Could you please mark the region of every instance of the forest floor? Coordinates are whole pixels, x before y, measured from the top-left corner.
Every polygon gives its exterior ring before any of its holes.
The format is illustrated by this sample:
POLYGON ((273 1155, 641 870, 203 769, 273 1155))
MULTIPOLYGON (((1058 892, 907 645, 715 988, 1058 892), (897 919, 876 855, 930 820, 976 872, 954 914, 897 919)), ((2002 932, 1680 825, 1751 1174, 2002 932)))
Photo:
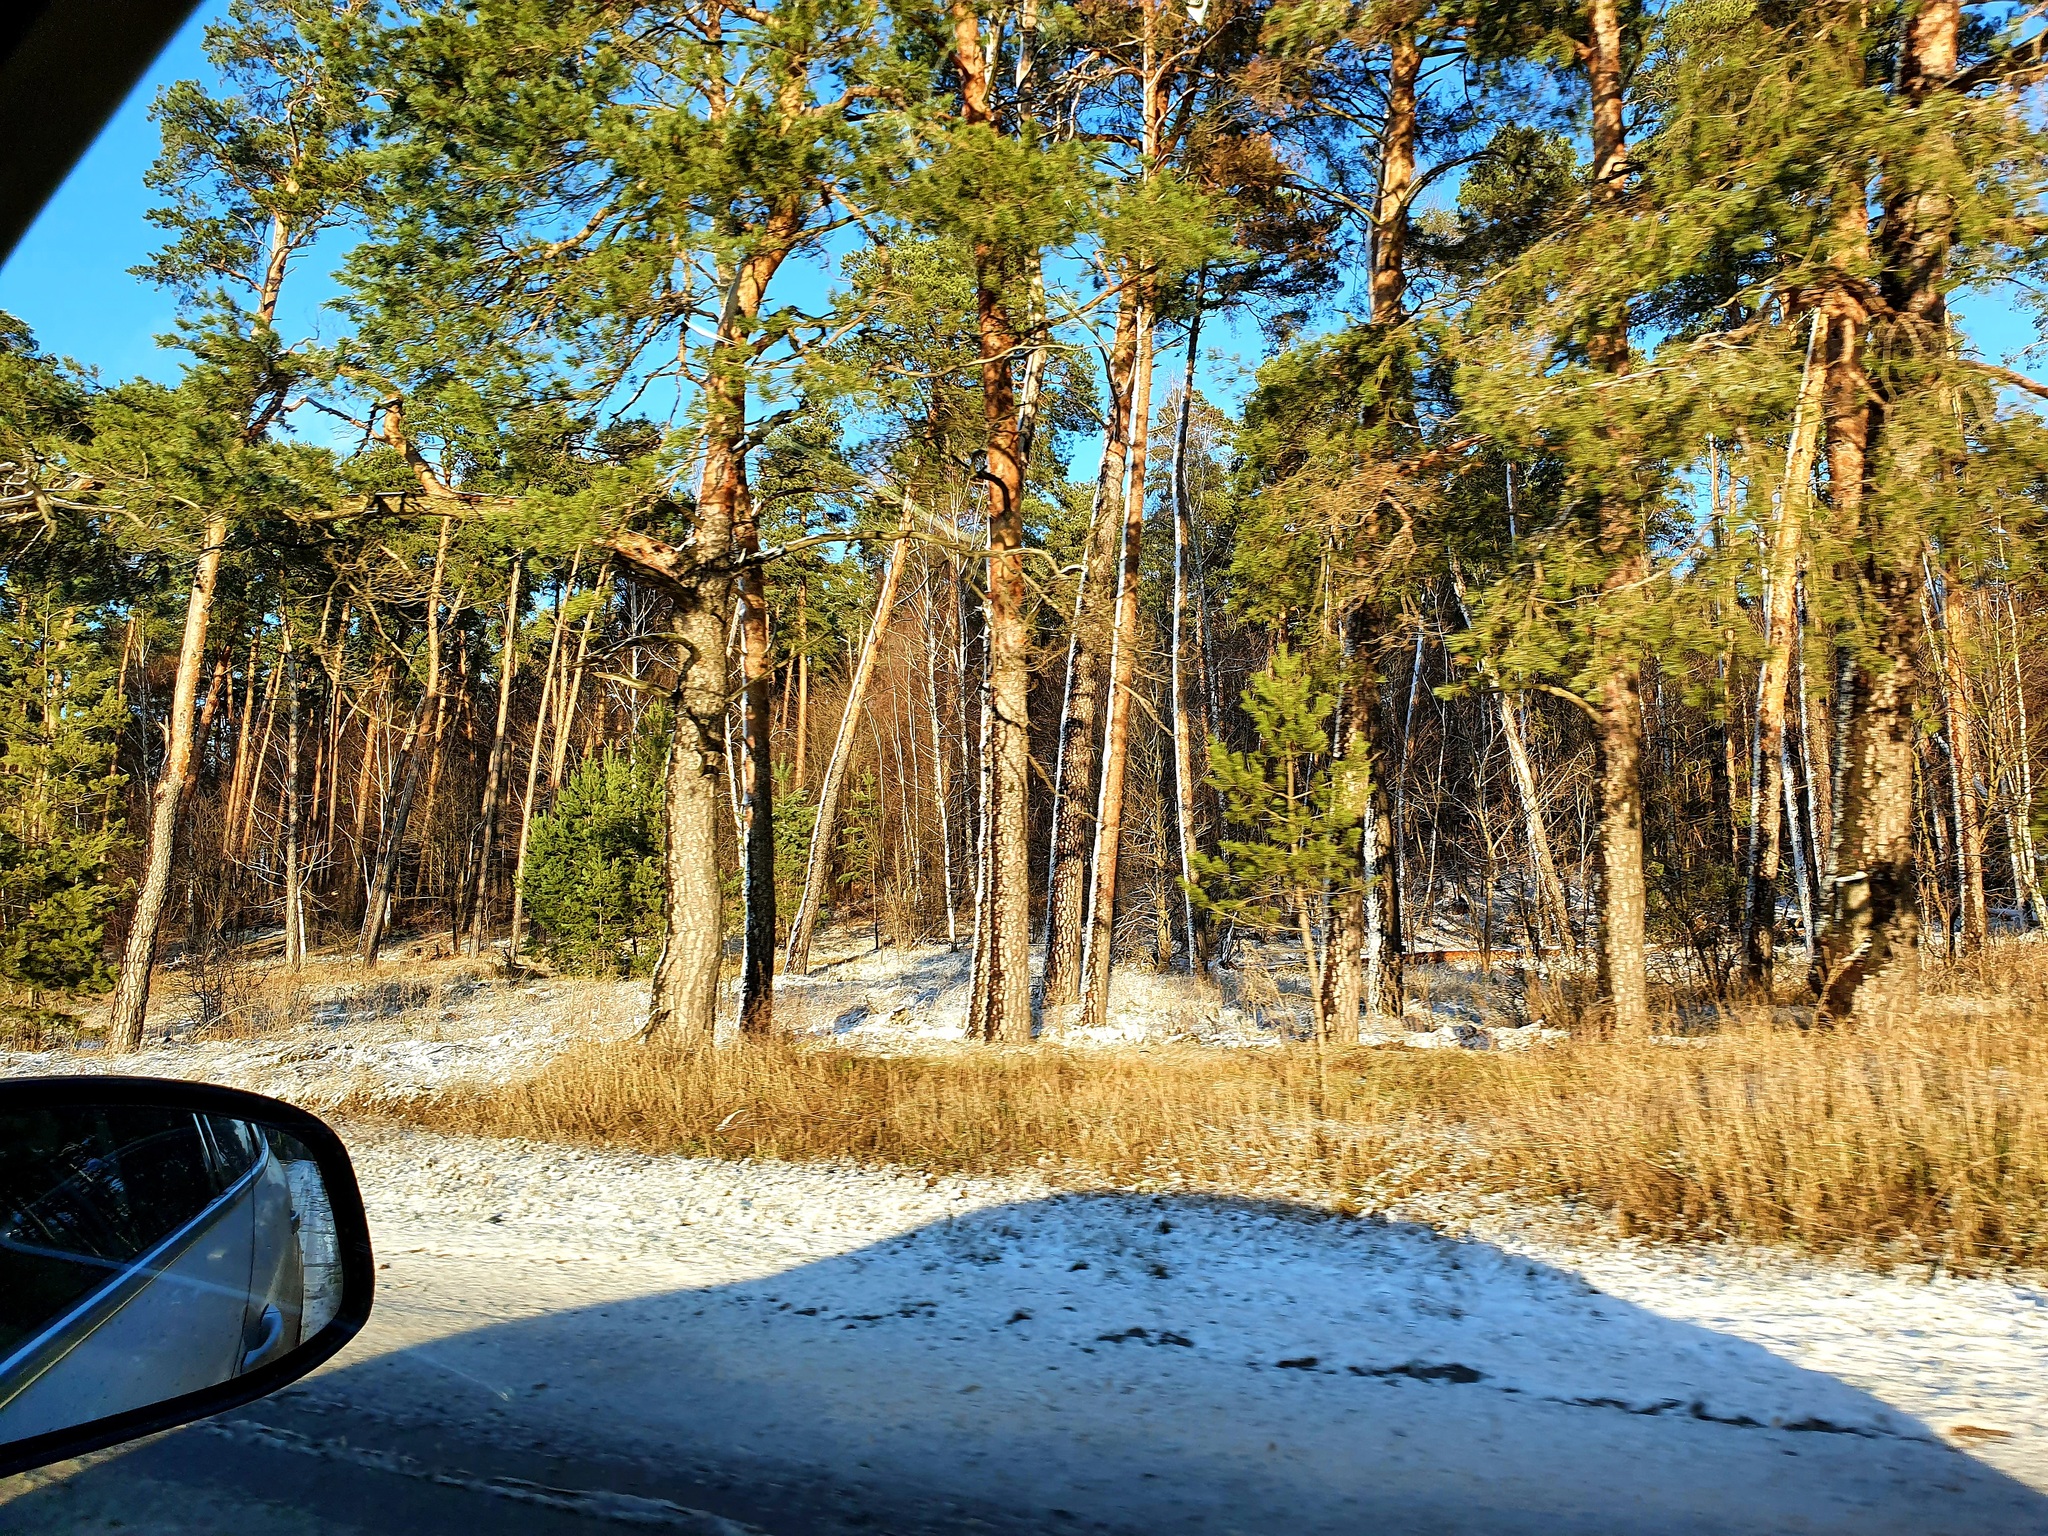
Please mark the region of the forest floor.
MULTIPOLYGON (((523 1077, 577 1043, 631 1040, 646 1018, 648 982, 509 973, 491 959, 451 957, 441 942, 388 944, 375 973, 364 973, 351 950, 314 954, 296 977, 274 961, 251 961, 226 978, 191 978, 175 965, 160 967, 142 1052, 124 1060, 123 1071, 198 1076, 284 1095, 314 1107, 413 1095, 457 1083, 492 1083, 523 1077)), ((963 1044, 970 958, 966 946, 873 947, 863 931, 820 935, 811 975, 777 977, 777 1029, 794 1038, 880 1054, 923 1052, 963 1044)), ((1082 1047, 1179 1044, 1271 1048, 1305 1040, 1310 1024, 1305 972, 1285 946, 1239 942, 1239 963, 1218 987, 1178 974, 1119 968, 1107 1025, 1059 1029, 1061 1044, 1082 1047)), ((1407 1020, 1378 1019, 1361 1036, 1365 1045, 1515 1049, 1566 1038, 1529 1011, 1527 991, 1509 970, 1484 979, 1473 965, 1412 966, 1407 1020)), ((0 1073, 95 1069, 104 1005, 84 1012, 83 1043, 0 1051, 0 1073)))

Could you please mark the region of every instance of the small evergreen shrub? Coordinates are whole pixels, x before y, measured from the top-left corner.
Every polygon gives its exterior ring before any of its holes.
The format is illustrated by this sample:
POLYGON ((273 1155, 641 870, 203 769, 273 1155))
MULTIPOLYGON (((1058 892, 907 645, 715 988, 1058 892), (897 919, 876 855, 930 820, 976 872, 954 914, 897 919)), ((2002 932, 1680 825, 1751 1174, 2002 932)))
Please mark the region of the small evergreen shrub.
POLYGON ((663 784, 667 729, 649 729, 627 750, 608 750, 585 760, 574 773, 554 808, 536 819, 530 838, 524 882, 525 899, 550 962, 564 970, 594 975, 647 974, 659 948, 662 920, 663 784))

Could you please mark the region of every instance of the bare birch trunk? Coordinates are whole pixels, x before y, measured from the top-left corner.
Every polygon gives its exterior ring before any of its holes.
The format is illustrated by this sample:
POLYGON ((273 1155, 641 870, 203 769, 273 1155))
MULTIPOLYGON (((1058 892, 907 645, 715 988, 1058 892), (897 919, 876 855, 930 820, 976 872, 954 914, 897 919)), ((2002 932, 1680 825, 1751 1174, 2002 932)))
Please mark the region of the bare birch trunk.
MULTIPOLYGON (((1806 783, 1805 807, 1809 864, 1809 908, 1815 919, 1809 933, 1809 948, 1817 947, 1819 916, 1825 910, 1824 850, 1829 844, 1832 812, 1831 787, 1831 763, 1826 742, 1818 742, 1812 724, 1810 704, 1811 687, 1807 667, 1807 635, 1810 624, 1802 582, 1796 615, 1797 638, 1795 685, 1798 691, 1798 726, 1801 761, 1806 783)), ((1808 954, 1809 968, 1815 956, 1808 954)))
MULTIPOLYGON (((521 816, 514 871, 512 909, 509 933, 509 959, 516 965, 523 945, 525 913, 524 878, 544 739, 550 720, 550 704, 557 691, 562 659, 562 589, 557 589, 549 653, 544 673, 542 693, 537 708, 521 806, 521 816)), ((566 585, 572 592, 581 557, 580 550, 573 559, 566 585)))
POLYGON ((492 859, 495 853, 496 830, 504 786, 506 742, 518 659, 518 613, 524 561, 514 558, 509 574, 494 726, 479 814, 478 844, 469 881, 467 952, 472 955, 482 954, 488 922, 492 859))
POLYGON ((1766 652, 1759 678, 1753 767, 1760 779, 1752 787, 1753 817, 1746 851, 1743 944, 1747 980, 1767 989, 1771 979, 1782 826, 1782 803, 1786 798, 1786 707, 1794 647, 1798 585, 1822 413, 1825 373, 1819 358, 1820 315, 1812 316, 1766 571, 1764 630, 1766 652))
POLYGON ((1318 1038, 1355 1045, 1359 1039, 1362 1005, 1379 1008, 1377 990, 1368 990, 1368 968, 1375 970, 1371 982, 1376 989, 1378 952, 1368 903, 1378 897, 1374 885, 1378 862, 1371 811, 1371 747, 1365 723, 1370 709, 1371 671, 1356 639, 1363 615, 1355 615, 1345 623, 1344 645, 1346 682, 1340 690, 1331 743, 1340 776, 1330 808, 1339 825, 1356 820, 1360 835, 1358 881, 1329 894, 1325 962, 1316 976, 1318 1038))
MULTIPOLYGON (((242 705, 239 711, 234 710, 231 696, 228 729, 235 743, 227 796, 222 811, 222 855, 229 853, 228 834, 235 821, 249 754, 254 737, 254 722, 257 717, 256 689, 259 667, 261 627, 251 641, 245 675, 242 705)), ((203 748, 203 741, 195 737, 195 744, 203 748)), ((232 666, 231 643, 227 651, 232 666)))
MULTIPOLYGON (((1577 952, 1567 899, 1542 811, 1539 783, 1523 734, 1514 694, 1496 687, 1492 693, 1522 817, 1524 836, 1530 851, 1541 908, 1560 949, 1568 955, 1577 952)), ((1464 623, 1469 630, 1472 620, 1462 571, 1454 560, 1451 569, 1453 591, 1464 623)))
MULTIPOLYGON (((379 706, 386 717, 395 705, 391 689, 393 663, 389 655, 379 655, 373 669, 373 674, 360 709, 362 731, 358 767, 354 788, 351 834, 351 855, 363 900, 367 902, 372 876, 363 856, 372 781, 379 753, 379 731, 388 736, 388 719, 379 717, 379 706)), ((380 836, 382 820, 380 804, 380 836)))
POLYGON ((1959 593, 1960 572, 1952 571, 1943 574, 1941 616, 1942 644, 1938 653, 1944 668, 1944 706, 1951 749, 1951 767, 1957 831, 1962 954, 1979 953, 1988 940, 1988 912, 1984 872, 1984 825, 1982 801, 1978 793, 1979 769, 1973 730, 1970 681, 1962 647, 1966 611, 1959 593))
POLYGON ((791 926, 784 957, 785 974, 808 975, 811 942, 830 871, 832 851, 836 843, 845 776, 877 656, 893 614, 901 572, 909 544, 910 504, 906 493, 899 536, 893 544, 877 598, 876 607, 849 682, 846 701, 820 791, 807 862, 805 882, 791 926))
POLYGON ((301 743, 301 705, 296 655, 287 628, 285 636, 285 664, 287 671, 287 718, 283 806, 284 878, 284 953, 286 965, 295 972, 302 968, 305 956, 303 913, 300 771, 301 743))
POLYGON ((940 699, 937 677, 937 613, 930 594, 929 571, 927 567, 925 602, 926 636, 924 677, 933 763, 933 798, 941 838, 942 882, 949 950, 957 947, 957 912, 950 802, 950 760, 942 735, 940 699))
POLYGON ((595 587, 596 597, 581 627, 574 662, 564 689, 558 689, 558 703, 549 773, 549 789, 551 797, 559 793, 566 768, 566 759, 586 671, 590 640, 595 625, 606 604, 609 588, 609 561, 605 569, 601 570, 595 587))
POLYGON ((807 586, 801 584, 798 589, 797 617, 798 639, 795 686, 795 711, 796 717, 792 777, 793 788, 800 797, 807 788, 807 767, 809 724, 808 697, 808 645, 807 586))
POLYGON ((359 947, 359 960, 365 968, 375 968, 396 882, 406 829, 419 779, 421 756, 415 748, 423 724, 430 720, 439 698, 442 673, 441 594, 453 519, 442 519, 427 607, 428 678, 426 691, 409 725, 400 753, 401 783, 388 823, 381 827, 376 875, 368 887, 359 947))
POLYGON ((2013 808, 2013 841, 2019 852, 2023 885, 2023 896, 2037 928, 2048 928, 2048 895, 2044 895, 2032 831, 2033 779, 2031 765, 2031 743, 2020 658, 2020 635, 2016 606, 2009 586, 2003 594, 2010 631, 2010 658, 2013 681, 2012 704, 2014 719, 2014 756, 2017 787, 2013 808))
MULTIPOLYGON (((270 744, 276 723, 278 689, 281 685, 283 668, 281 664, 274 665, 266 684, 261 726, 244 785, 239 811, 239 827, 231 817, 223 839, 231 838, 233 856, 246 860, 253 845, 257 811, 270 744)), ((197 743, 203 748, 203 735, 197 743)))

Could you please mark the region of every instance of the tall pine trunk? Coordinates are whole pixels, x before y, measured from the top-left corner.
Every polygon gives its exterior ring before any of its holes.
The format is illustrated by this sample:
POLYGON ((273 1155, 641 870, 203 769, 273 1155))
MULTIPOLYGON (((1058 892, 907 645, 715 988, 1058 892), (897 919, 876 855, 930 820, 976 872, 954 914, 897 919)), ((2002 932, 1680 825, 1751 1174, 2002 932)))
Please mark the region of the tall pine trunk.
MULTIPOLYGON (((1814 982, 1820 1009, 1830 1017, 1877 1017, 1911 1003, 1917 995, 1919 925, 1913 849, 1914 759, 1917 731, 1911 716, 1916 667, 1912 580, 1888 574, 1873 558, 1851 559, 1849 576, 1874 618, 1863 649, 1843 644, 1836 679, 1838 742, 1835 769, 1835 818, 1828 911, 1814 982)), ((1859 300, 1845 294, 1832 301, 1828 337, 1828 462, 1833 514, 1845 543, 1862 538, 1866 470, 1874 417, 1864 359, 1865 310, 1859 300)))
MULTIPOLYGON (((1618 1029, 1645 1030, 1649 1022, 1646 941, 1647 901, 1643 855, 1641 661, 1626 640, 1622 652, 1607 658, 1593 707, 1600 795, 1600 821, 1597 847, 1602 918, 1599 981, 1618 1029)), ((1617 0, 1590 0, 1585 58, 1592 104, 1593 196, 1602 203, 1619 203, 1630 163, 1623 122, 1623 35, 1617 0)), ((1635 603, 1650 568, 1637 506, 1612 485, 1601 495, 1599 540, 1609 568, 1602 596, 1609 603, 1635 603)), ((1595 368, 1619 376, 1631 366, 1626 311, 1617 309, 1596 327, 1587 349, 1595 368)))
POLYGON ((1187 459, 1192 397, 1202 318, 1202 297, 1198 283, 1194 313, 1190 316, 1170 465, 1173 526, 1173 575, 1170 658, 1175 829, 1186 967, 1190 974, 1200 974, 1208 951, 1208 929, 1193 900, 1193 855, 1207 851, 1198 798, 1199 776, 1205 764, 1209 725, 1203 690, 1206 659, 1197 655, 1190 665, 1189 648, 1200 648, 1201 626, 1191 621, 1190 604, 1200 601, 1200 578, 1192 502, 1187 485, 1187 459))
MULTIPOLYGON (((1353 756, 1357 781, 1352 811, 1359 824, 1359 861, 1356 882, 1332 899, 1321 1014, 1325 1029, 1348 1041, 1357 1039, 1361 1002, 1374 1013, 1402 1011, 1398 933, 1389 944, 1389 919, 1398 931, 1398 885, 1388 879, 1393 870, 1392 827, 1384 774, 1376 772, 1375 705, 1377 670, 1374 656, 1375 604, 1366 600, 1342 618, 1345 676, 1333 748, 1353 756), (1391 983, 1387 961, 1395 958, 1391 983)), ((1391 40, 1369 283, 1373 326, 1390 334, 1404 322, 1408 212, 1416 174, 1417 90, 1423 55, 1412 32, 1402 29, 1391 40)), ((1387 425, 1407 414, 1408 400, 1386 401, 1380 408, 1387 425)))
MULTIPOLYGON (((694 548, 686 553, 642 534, 621 531, 607 546, 675 598, 677 650, 676 722, 665 782, 664 936, 654 970, 646 1038, 667 1035, 693 1048, 714 1043, 724 938, 717 827, 728 765, 724 743, 730 696, 727 638, 735 620, 734 592, 759 565, 758 529, 748 498, 746 475, 749 344, 772 278, 801 235, 806 209, 798 200, 774 204, 756 229, 754 246, 730 271, 706 378, 705 460, 696 507, 694 548)), ((766 1033, 772 1026, 773 865, 772 796, 766 690, 751 690, 742 737, 758 743, 759 771, 748 778, 758 836, 770 839, 765 882, 743 838, 742 860, 747 908, 740 1017, 746 1030, 766 1033)))
POLYGON ((761 561, 758 525, 742 462, 735 504, 735 549, 745 561, 738 582, 741 689, 741 752, 739 782, 742 805, 743 925, 739 1027, 743 1034, 766 1037, 772 1030, 772 983, 777 934, 773 816, 772 714, 773 667, 764 565, 761 561))
POLYGON ((152 973, 169 884, 178 815, 191 762, 195 705, 227 526, 225 518, 216 516, 206 522, 190 588, 174 686, 164 762, 151 796, 148 846, 120 973, 111 1008, 108 1042, 111 1052, 126 1053, 140 1048, 152 973))
POLYGON ((1386 107, 1382 128, 1379 183, 1373 240, 1370 290, 1372 323, 1383 328, 1401 324, 1406 286, 1405 256, 1408 228, 1408 207, 1413 194, 1416 169, 1417 89, 1423 55, 1412 32, 1404 30, 1395 34, 1390 51, 1386 107))
MULTIPOLYGON (((1883 308, 1876 318, 1847 286, 1834 298, 1838 313, 1830 340, 1830 480, 1840 535, 1853 551, 1850 571, 1863 616, 1864 644, 1850 652, 1841 686, 1850 724, 1841 754, 1833 885, 1828 926, 1814 978, 1824 1017, 1884 1018, 1910 1007, 1918 996, 1920 925, 1913 837, 1917 583, 1898 557, 1902 540, 1873 520, 1881 514, 1871 493, 1880 474, 1928 474, 1919 445, 1887 440, 1888 402, 1893 394, 1925 387, 1924 361, 1947 349, 1946 259, 1954 228, 1955 204, 1928 169, 1943 163, 1938 145, 1919 145, 1883 167, 1876 285, 1883 308), (1869 369, 1873 349, 1882 370, 1874 379, 1869 369)), ((1927 0, 1905 24, 1895 86, 1910 108, 1940 93, 1956 70, 1962 18, 1955 0, 1927 0)), ((1841 218, 1859 246, 1866 228, 1867 193, 1857 180, 1846 186, 1841 218)), ((1836 254, 1846 263, 1858 254, 1854 248, 1836 254)))
MULTIPOLYGON (((991 1042, 1028 1043, 1032 1030, 1029 964, 1029 653, 1022 554, 1024 467, 1012 363, 1020 344, 1005 295, 1016 266, 1013 254, 983 240, 973 250, 985 446, 983 477, 990 554, 987 593, 989 794, 985 809, 987 942, 980 944, 969 1035, 991 1042)), ((953 0, 950 8, 962 94, 962 124, 990 126, 990 67, 975 10, 963 0, 953 0)))
MULTIPOLYGON (((727 632, 730 626, 730 576, 694 570, 679 550, 616 534, 610 544, 615 553, 641 569, 672 570, 677 682, 673 693, 674 725, 664 778, 665 830, 663 852, 664 936, 654 964, 646 1039, 667 1038, 693 1050, 715 1043, 720 969, 724 952, 723 895, 718 856, 720 819, 727 816, 724 741, 728 696, 727 632)), ((697 509, 698 549, 705 558, 720 558, 731 548, 731 491, 715 438, 708 449, 697 509)))
POLYGON ((1138 604, 1145 502, 1153 339, 1153 313, 1149 291, 1140 291, 1130 453, 1117 597, 1110 650, 1108 717, 1105 726, 1092 858, 1092 880, 1084 942, 1081 1019, 1086 1026, 1106 1023, 1114 931, 1114 921, 1139 626, 1138 604))

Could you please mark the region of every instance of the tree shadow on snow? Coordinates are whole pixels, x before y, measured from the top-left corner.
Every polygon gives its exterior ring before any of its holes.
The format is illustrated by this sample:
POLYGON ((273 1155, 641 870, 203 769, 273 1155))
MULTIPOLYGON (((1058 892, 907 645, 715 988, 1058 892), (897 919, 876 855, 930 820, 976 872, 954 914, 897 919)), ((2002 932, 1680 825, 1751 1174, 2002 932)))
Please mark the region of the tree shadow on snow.
MULTIPOLYGON (((79 1477, 283 1478, 288 1497, 311 1498, 310 1466, 340 1481, 330 1497, 375 1506, 374 1474, 415 1489, 390 1506, 410 1529, 441 1529, 410 1500, 472 1484, 496 1493, 491 1529, 584 1530, 586 1518, 693 1527, 672 1506, 717 1510, 775 1529, 1343 1532, 2048 1531, 2048 1498, 1936 1440, 1929 1427, 1851 1387, 1743 1340, 1670 1319, 1592 1289, 1573 1274, 1415 1225, 1332 1219, 1282 1204, 1212 1198, 1073 1195, 979 1210, 758 1281, 673 1291, 485 1327, 342 1365, 220 1427, 187 1430, 79 1477), (609 1514, 546 1497, 546 1487, 607 1491, 609 1514)), ((33 1497, 0 1512, 31 1523, 33 1497)))

